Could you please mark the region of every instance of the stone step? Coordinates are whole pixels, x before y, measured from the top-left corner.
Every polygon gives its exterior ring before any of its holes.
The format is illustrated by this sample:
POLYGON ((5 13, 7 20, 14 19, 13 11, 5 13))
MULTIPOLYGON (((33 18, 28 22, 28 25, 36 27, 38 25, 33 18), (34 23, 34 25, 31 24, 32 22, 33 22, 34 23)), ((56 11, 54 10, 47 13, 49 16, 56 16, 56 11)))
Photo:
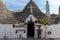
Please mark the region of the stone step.
POLYGON ((42 39, 32 38, 29 38, 25 39, 21 39, 24 40, 44 40, 42 39))
POLYGON ((28 38, 26 39, 21 39, 24 40, 55 40, 53 39, 42 39, 32 38, 28 38))
MULTIPOLYGON (((23 38, 20 38, 16 39, 3 39, 6 40, 55 40, 53 39, 43 39, 31 38, 26 38, 28 39, 23 38)), ((2 39, 0 39, 0 40, 4 40, 2 39)), ((57 39, 56 38, 56 40, 57 40, 57 39)), ((60 40, 60 39, 59 38, 59 40, 60 40)))

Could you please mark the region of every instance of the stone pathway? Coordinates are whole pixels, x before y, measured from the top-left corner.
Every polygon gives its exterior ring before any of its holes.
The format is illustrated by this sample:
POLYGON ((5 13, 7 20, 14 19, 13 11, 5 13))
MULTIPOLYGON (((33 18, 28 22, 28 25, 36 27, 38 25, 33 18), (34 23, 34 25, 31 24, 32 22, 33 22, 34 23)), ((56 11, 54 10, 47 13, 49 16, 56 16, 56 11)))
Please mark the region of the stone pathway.
POLYGON ((45 40, 43 39, 32 38, 28 38, 26 39, 21 39, 24 40, 45 40))
MULTIPOLYGON (((45 40, 45 39, 41 39, 33 38, 28 38, 26 39, 21 39, 24 40, 45 40)), ((52 39, 46 39, 47 40, 54 40, 52 39)))
MULTIPOLYGON (((28 39, 23 38, 20 38, 16 39, 5 39, 8 40, 45 40, 45 39, 41 39, 33 38, 26 38, 28 39)), ((46 39, 47 40, 54 40, 52 39, 46 39)), ((60 39, 54 39, 55 40, 60 40, 60 39)), ((4 40, 2 39, 0 39, 0 40, 4 40)))

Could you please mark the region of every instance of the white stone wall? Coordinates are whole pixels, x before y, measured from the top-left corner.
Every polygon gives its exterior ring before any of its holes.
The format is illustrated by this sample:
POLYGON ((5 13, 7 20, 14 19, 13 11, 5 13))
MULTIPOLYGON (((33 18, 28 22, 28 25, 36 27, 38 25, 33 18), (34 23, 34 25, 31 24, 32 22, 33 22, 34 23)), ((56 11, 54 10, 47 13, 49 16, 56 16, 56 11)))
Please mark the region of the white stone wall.
POLYGON ((18 25, 19 27, 15 27, 14 30, 24 30, 22 31, 17 32, 16 36, 17 34, 17 38, 21 37, 22 38, 27 38, 27 29, 26 25, 23 24, 25 23, 21 23, 21 24, 15 24, 15 26, 17 26, 18 25), (25 29, 25 34, 24 32, 25 29), (21 35, 21 36, 20 37, 20 35, 21 35))
POLYGON ((26 29, 25 27, 13 28, 13 24, 0 24, 0 38, 4 38, 5 35, 7 38, 19 38, 20 35, 20 33, 22 38, 27 38, 27 36, 26 32, 27 34, 26 29), (16 35, 16 30, 25 30, 25 34, 24 31, 18 32, 16 35))
POLYGON ((51 25, 43 26, 41 27, 42 31, 42 33, 41 37, 44 38, 44 37, 49 38, 60 38, 60 22, 59 24, 51 25), (49 36, 48 33, 50 30, 51 32, 51 34, 49 36), (46 29, 46 27, 47 27, 47 28, 46 29), (45 34, 45 32, 46 32, 46 33, 45 34), (46 35, 46 36, 45 37, 45 35, 46 35))
POLYGON ((17 33, 17 37, 19 38, 21 34, 21 38, 27 38, 27 35, 26 28, 22 27, 17 27, 19 28, 15 28, 15 30, 25 30, 25 34, 24 31, 21 31, 17 33))
POLYGON ((36 21, 38 20, 32 15, 29 15, 26 19, 25 21, 27 24, 29 20, 30 21, 32 17, 32 19, 33 22, 36 21))
POLYGON ((15 38, 16 37, 15 32, 12 26, 12 24, 0 24, 0 38, 3 38, 5 36, 9 38, 15 38))
MULTIPOLYGON (((14 38, 19 37, 20 33, 21 35, 21 37, 26 38, 27 38, 27 27, 14 28, 13 29, 13 24, 0 24, 0 38, 3 38, 5 36, 9 38, 14 38), (22 31, 17 34, 14 32, 19 29, 20 30, 25 30, 25 33, 22 31)), ((45 26, 48 28, 44 28, 46 27, 44 26, 41 27, 42 31, 42 35, 40 36, 45 37, 45 33, 46 31, 46 37, 49 38, 60 38, 60 24, 56 24, 56 25, 45 26), (51 35, 48 35, 47 32, 50 31, 51 31, 51 35)), ((35 27, 35 38, 39 37, 37 35, 37 29, 39 28, 35 27)))
POLYGON ((60 38, 60 22, 59 24, 47 26, 47 32, 50 31, 52 32, 51 35, 47 35, 48 38, 60 38))
POLYGON ((45 26, 41 25, 43 26, 39 29, 43 29, 42 30, 41 34, 42 33, 41 37, 44 38, 45 37, 45 33, 46 29, 45 31, 45 26))

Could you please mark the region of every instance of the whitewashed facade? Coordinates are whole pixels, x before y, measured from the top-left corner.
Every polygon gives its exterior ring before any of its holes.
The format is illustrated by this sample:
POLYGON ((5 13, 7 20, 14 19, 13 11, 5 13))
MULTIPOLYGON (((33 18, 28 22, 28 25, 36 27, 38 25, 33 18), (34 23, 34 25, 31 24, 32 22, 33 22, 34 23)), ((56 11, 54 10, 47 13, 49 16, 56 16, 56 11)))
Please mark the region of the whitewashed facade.
POLYGON ((27 24, 29 20, 30 22, 31 18, 33 22, 38 20, 36 19, 38 18, 35 18, 31 13, 26 19, 25 21, 27 24))
MULTIPOLYGON (((27 27, 21 27, 13 28, 13 24, 0 24, 0 38, 3 38, 5 36, 9 38, 19 38, 20 34, 22 38, 27 38, 27 27), (16 30, 25 30, 25 34, 24 31, 21 31, 16 34, 16 30)), ((46 37, 49 38, 60 38, 60 24, 55 25, 45 26, 48 28, 46 28, 43 26, 41 27, 42 31, 42 33, 41 37, 45 37, 45 31, 46 33, 46 37), (50 32, 51 30, 51 34, 49 35, 47 34, 49 30, 50 32), (46 29, 46 31, 44 30, 46 29)), ((35 27, 35 34, 35 38, 37 38, 37 31, 36 30, 39 28, 35 27)))
POLYGON ((51 31, 51 35, 47 35, 48 38, 60 38, 60 22, 59 24, 51 25, 47 27, 47 32, 50 31, 51 31))

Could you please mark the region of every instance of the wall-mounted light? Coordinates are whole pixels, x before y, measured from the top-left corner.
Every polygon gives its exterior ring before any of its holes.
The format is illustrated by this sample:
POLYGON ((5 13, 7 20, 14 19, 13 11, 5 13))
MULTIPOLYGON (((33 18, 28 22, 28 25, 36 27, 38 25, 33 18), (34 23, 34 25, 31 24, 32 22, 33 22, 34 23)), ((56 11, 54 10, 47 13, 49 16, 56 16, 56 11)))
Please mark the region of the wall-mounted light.
POLYGON ((13 28, 15 28, 15 24, 13 24, 13 28))

